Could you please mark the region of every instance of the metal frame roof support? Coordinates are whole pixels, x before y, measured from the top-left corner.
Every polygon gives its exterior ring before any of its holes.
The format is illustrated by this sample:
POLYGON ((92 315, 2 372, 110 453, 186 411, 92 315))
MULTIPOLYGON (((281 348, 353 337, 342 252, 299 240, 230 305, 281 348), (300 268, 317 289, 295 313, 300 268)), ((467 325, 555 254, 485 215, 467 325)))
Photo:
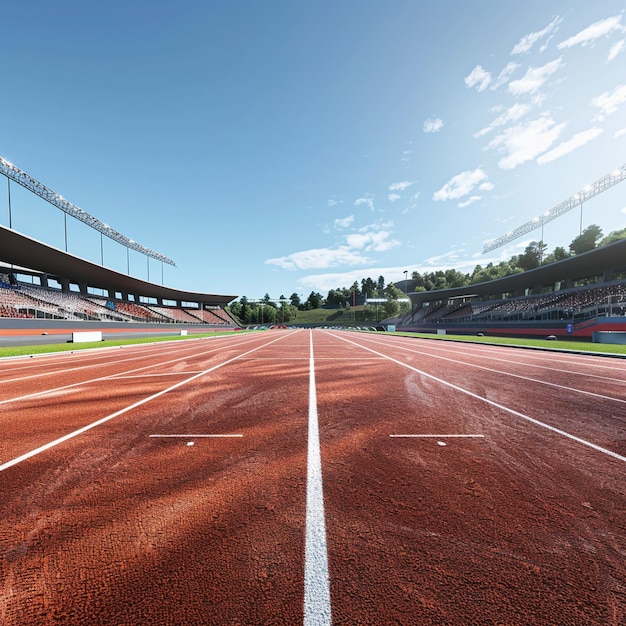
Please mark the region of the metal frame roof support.
POLYGON ((617 169, 599 179, 592 184, 585 187, 580 191, 547 211, 542 218, 535 218, 504 235, 488 242, 484 245, 483 254, 489 252, 506 244, 538 228, 564 214, 580 205, 581 207, 581 234, 582 232, 582 207, 583 203, 618 183, 626 179, 626 164, 623 164, 617 169))
POLYGON ((65 213, 79 220, 115 241, 134 250, 175 267, 174 261, 127 238, 70 202, 0 156, 0 173, 40 197, 65 213))

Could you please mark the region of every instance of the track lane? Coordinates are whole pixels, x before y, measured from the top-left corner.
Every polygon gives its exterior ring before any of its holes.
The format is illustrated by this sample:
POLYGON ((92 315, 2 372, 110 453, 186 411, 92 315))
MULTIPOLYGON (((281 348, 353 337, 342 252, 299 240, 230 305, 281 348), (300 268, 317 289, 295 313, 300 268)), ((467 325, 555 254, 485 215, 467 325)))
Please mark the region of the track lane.
POLYGON ((202 353, 207 355, 216 354, 223 358, 228 354, 231 349, 237 350, 242 345, 255 341, 253 336, 238 336, 231 342, 222 337, 219 343, 211 338, 180 342, 170 342, 156 346, 149 344, 119 348, 60 354, 48 359, 41 358, 28 361, 6 359, 0 361, 0 404, 25 396, 67 387, 68 384, 105 378, 119 374, 126 374, 154 367, 160 367, 169 363, 178 363, 182 369, 187 358, 198 359, 200 345, 204 346, 202 353))
POLYGON ((242 359, 226 364, 161 397, 159 403, 147 403, 6 471, 0 484, 0 497, 6 505, 1 531, 9 556, 0 567, 1 579, 12 586, 11 602, 0 614, 8 624, 40 623, 55 619, 78 623, 139 624, 156 623, 303 623, 304 533, 308 384, 308 349, 306 333, 264 335, 254 353, 241 351, 242 359), (185 439, 150 438, 153 433, 238 432, 242 438, 197 439, 191 447, 185 439))
POLYGON ((565 431, 569 434, 599 446, 621 456, 626 456, 626 439, 623 435, 626 424, 626 390, 621 382, 611 383, 605 381, 603 387, 599 389, 596 381, 587 379, 584 369, 587 363, 586 359, 581 360, 581 371, 577 376, 555 372, 546 381, 533 375, 523 375, 520 368, 513 364, 507 368, 502 364, 498 367, 483 365, 484 353, 472 362, 469 352, 463 359, 456 360, 448 356, 398 345, 397 340, 386 345, 378 340, 363 339, 364 345, 375 351, 384 345, 386 353, 411 366, 430 373, 449 383, 484 398, 488 402, 504 406, 523 415, 537 420, 551 428, 565 431))
MULTIPOLYGON (((338 623, 348 623, 355 614, 365 623, 435 624, 448 623, 563 623, 618 624, 626 613, 619 581, 624 579, 626 544, 622 525, 625 497, 623 478, 624 463, 568 440, 555 441, 555 434, 525 421, 516 420, 479 397, 468 396, 402 365, 393 346, 374 354, 366 367, 350 367, 331 357, 325 360, 318 340, 318 386, 334 616, 338 623), (396 432, 484 434, 485 438, 391 438, 396 432)), ((364 336, 330 332, 324 337, 327 355, 338 354, 340 341, 369 346, 364 336)))
MULTIPOLYGON (((619 583, 625 576, 623 464, 570 441, 554 443, 554 434, 524 421, 504 418, 502 410, 477 398, 458 393, 398 363, 364 349, 366 335, 312 331, 316 382, 333 623, 463 624, 475 622, 619 624, 626 613, 619 583), (393 433, 482 433, 485 438, 391 438, 393 433)), ((35 625, 56 619, 72 623, 127 623, 261 623, 294 624, 303 623, 305 511, 309 361, 309 332, 259 336, 260 345, 276 336, 281 339, 136 408, 0 474, 0 498, 4 506, 0 530, 6 557, 0 566, 0 579, 12 595, 0 594, 0 618, 14 626, 27 614, 35 625), (150 434, 239 433, 242 438, 204 439, 157 439, 150 434)), ((132 374, 109 382, 118 386, 134 379, 132 374)), ((173 373, 167 367, 145 380, 173 373)), ((389 355, 401 360, 390 342, 389 355)))
POLYGON ((114 418, 123 413, 172 391, 183 385, 251 352, 268 341, 262 342, 258 341, 239 341, 239 346, 225 346, 223 350, 198 348, 172 359, 165 355, 159 356, 158 361, 130 370, 120 371, 120 366, 127 367, 127 358, 121 358, 119 362, 109 364, 115 371, 104 376, 89 380, 81 380, 55 388, 43 390, 0 401, 0 425, 7 433, 0 445, 0 471, 9 467, 18 459, 27 458, 40 449, 46 449, 75 435, 114 418), (137 372, 144 372, 143 376, 137 376, 137 372), (185 370, 192 367, 190 375, 185 370))
MULTIPOLYGON (((623 358, 581 353, 570 353, 563 351, 553 351, 549 349, 530 348, 496 345, 484 345, 472 342, 465 343, 453 341, 417 338, 412 338, 408 343, 402 340, 406 337, 387 336, 386 339, 398 346, 403 345, 407 350, 417 349, 433 354, 442 354, 446 356, 460 356, 466 355, 475 360, 483 360, 487 362, 498 362, 521 364, 530 369, 535 368, 542 372, 552 367, 565 373, 576 375, 581 374, 581 364, 584 364, 585 375, 613 380, 626 380, 626 371, 623 358)), ((370 338, 369 341, 380 341, 382 337, 370 338)))
MULTIPOLYGON (((494 349, 493 354, 486 350, 473 350, 469 347, 460 350, 455 347, 438 345, 442 341, 424 340, 417 347, 411 342, 407 345, 396 340, 392 343, 408 354, 412 353, 437 358, 450 363, 459 364, 463 363, 475 367, 482 367, 486 370, 507 372, 513 376, 538 379, 544 384, 561 384, 565 381, 569 381, 579 390, 601 394, 604 385, 615 391, 617 396, 626 398, 626 368, 622 360, 586 355, 579 355, 579 361, 567 367, 569 363, 561 353, 544 352, 540 358, 533 354, 527 355, 528 350, 517 348, 509 348, 505 351, 494 349)), ((389 345, 376 340, 368 338, 372 345, 389 345)))

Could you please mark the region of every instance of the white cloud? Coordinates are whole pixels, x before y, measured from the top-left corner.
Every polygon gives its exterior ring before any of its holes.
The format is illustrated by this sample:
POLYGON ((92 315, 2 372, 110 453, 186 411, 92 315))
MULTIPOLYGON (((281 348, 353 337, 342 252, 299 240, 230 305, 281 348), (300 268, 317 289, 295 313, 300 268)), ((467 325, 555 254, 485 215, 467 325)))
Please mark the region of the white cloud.
POLYGON ((323 293, 341 286, 352 285, 355 281, 359 283, 363 279, 369 277, 375 280, 380 276, 384 276, 387 282, 392 282, 404 280, 404 271, 408 272, 409 278, 413 271, 429 271, 418 267, 407 265, 396 267, 374 267, 364 268, 338 273, 315 274, 303 277, 298 280, 298 284, 307 290, 311 289, 323 293))
POLYGON ((375 210, 374 204, 373 197, 369 195, 366 195, 366 196, 359 198, 354 202, 354 206, 356 207, 364 205, 368 207, 371 211, 375 210))
POLYGON ((444 201, 452 199, 458 199, 467 195, 478 185, 487 180, 488 176, 480 167, 474 170, 464 171, 450 179, 441 189, 434 193, 433 200, 438 201, 444 201))
POLYGON ((615 31, 622 32, 626 31, 621 25, 621 15, 610 17, 592 24, 575 35, 565 40, 558 44, 558 49, 569 48, 576 45, 585 45, 611 33, 615 31))
POLYGON ((489 143, 489 147, 505 153, 504 157, 497 163, 500 168, 506 170, 513 169, 519 165, 535 158, 550 148, 558 138, 566 124, 556 124, 549 114, 545 114, 539 118, 505 129, 489 143))
POLYGON ((551 150, 538 157, 537 163, 541 165, 551 162, 575 150, 596 138, 603 132, 602 128, 594 127, 578 133, 570 139, 563 142, 551 150))
POLYGON ((517 96, 530 93, 534 93, 544 85, 551 75, 563 67, 562 57, 559 58, 544 65, 538 68, 530 67, 523 78, 510 82, 508 86, 508 91, 512 94, 517 96))
POLYGON ((494 184, 488 181, 485 182, 479 185, 479 187, 478 187, 480 191, 489 191, 493 190, 494 186, 494 184))
POLYGON ((464 252, 461 250, 453 249, 445 253, 427 258, 422 262, 425 264, 423 270, 419 272, 422 273, 436 271, 434 268, 451 268, 452 264, 460 258, 460 252, 464 252))
POLYGON ((333 199, 335 198, 331 198, 332 199, 329 199, 327 204, 330 207, 334 206, 343 202, 344 201, 333 199))
POLYGON ((398 194, 392 193, 388 195, 388 199, 390 202, 394 202, 402 198, 401 197, 399 194, 398 194))
POLYGON ((477 138, 482 136, 490 132, 496 128, 500 127, 519 120, 525 115, 531 111, 533 107, 529 104, 515 103, 495 119, 493 121, 489 126, 477 132, 474 136, 477 138))
MULTIPOLYGON (((369 263, 370 259, 364 253, 373 252, 383 252, 400 245, 400 242, 392 238, 392 222, 378 222, 362 227, 356 232, 345 235, 345 243, 334 248, 318 248, 297 252, 281 257, 267 259, 264 263, 289 270, 316 270, 342 266, 351 266, 369 263)), ((347 224, 352 222, 352 215, 350 217, 334 221, 347 224)))
POLYGON ((473 195, 475 196, 470 196, 466 201, 458 203, 458 207, 460 208, 464 208, 468 206, 481 199, 481 196, 473 195))
POLYGON ((412 181, 401 181, 390 184, 388 188, 391 191, 404 191, 414 184, 414 182, 412 181))
POLYGON ((392 233, 383 230, 376 231, 357 233, 352 234, 347 236, 346 241, 349 247, 356 250, 363 250, 367 252, 383 252, 400 245, 398 241, 390 238, 392 233))
POLYGON ((482 92, 488 87, 492 80, 490 73, 484 70, 481 65, 477 65, 468 76, 463 80, 468 88, 476 88, 477 91, 482 92))
POLYGON ((626 135, 626 128, 623 128, 618 130, 614 133, 613 138, 616 138, 621 137, 626 135))
POLYGON ((508 81, 513 73, 519 66, 517 63, 509 62, 505 67, 500 73, 494 83, 490 86, 490 90, 495 90, 508 81))
POLYGON ((351 250, 346 247, 340 247, 335 249, 327 248, 312 249, 295 253, 282 257, 268 259, 264 262, 269 265, 273 265, 290 270, 301 270, 322 269, 344 265, 355 265, 368 263, 370 259, 358 252, 351 250))
POLYGON ((626 44, 626 40, 622 39, 611 47, 607 58, 607 62, 612 62, 625 48, 626 44))
POLYGON ((555 31, 563 19, 557 16, 553 20, 550 24, 543 29, 539 31, 531 33, 523 37, 514 47, 511 54, 523 54, 529 52, 536 42, 555 31))
POLYGON ((594 127, 575 134, 572 138, 565 141, 546 153, 541 155, 537 160, 538 165, 544 165, 574 151, 588 143, 600 135, 605 131, 601 128, 594 127))
POLYGON ((393 222, 382 222, 380 221, 361 227, 356 234, 346 236, 346 241, 347 245, 356 249, 364 249, 371 252, 381 252, 395 247, 400 244, 397 240, 391 239, 393 222))
POLYGON ((591 104, 595 106, 599 109, 599 113, 593 119, 597 121, 602 121, 604 117, 617 111, 620 105, 626 102, 626 85, 620 85, 611 92, 606 92, 592 99, 591 104))
POLYGON ((428 133, 437 133, 443 128, 444 124, 443 120, 439 118, 428 118, 423 125, 423 132, 428 133))
POLYGON ((334 223, 335 228, 340 229, 344 229, 351 225, 353 223, 354 219, 354 215, 351 215, 344 218, 340 218, 335 220, 334 223))

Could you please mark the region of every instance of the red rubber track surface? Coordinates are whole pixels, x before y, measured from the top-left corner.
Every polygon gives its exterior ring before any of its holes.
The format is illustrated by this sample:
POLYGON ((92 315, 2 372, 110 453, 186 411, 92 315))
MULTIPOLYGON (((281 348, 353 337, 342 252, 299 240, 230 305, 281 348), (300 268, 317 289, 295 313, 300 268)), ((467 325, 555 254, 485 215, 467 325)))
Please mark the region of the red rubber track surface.
POLYGON ((7 626, 62 624, 302 624, 304 619, 305 551, 310 362, 315 365, 332 624, 508 624, 626 624, 626 366, 616 359, 343 332, 318 330, 271 332, 0 361, 0 623, 7 626))

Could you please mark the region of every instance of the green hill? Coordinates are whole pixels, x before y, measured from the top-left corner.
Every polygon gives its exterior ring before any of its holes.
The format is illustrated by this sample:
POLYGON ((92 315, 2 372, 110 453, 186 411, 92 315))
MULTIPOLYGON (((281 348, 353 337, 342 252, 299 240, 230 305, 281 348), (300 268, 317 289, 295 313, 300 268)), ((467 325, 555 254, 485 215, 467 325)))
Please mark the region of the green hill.
MULTIPOLYGON (((334 325, 349 326, 353 325, 364 326, 372 326, 377 320, 373 319, 366 320, 364 314, 364 306, 360 305, 349 309, 325 308, 321 308, 302 311, 298 311, 296 319, 291 321, 290 324, 321 325, 334 325)), ((379 320, 383 318, 384 312, 380 306, 379 315, 379 320)))

